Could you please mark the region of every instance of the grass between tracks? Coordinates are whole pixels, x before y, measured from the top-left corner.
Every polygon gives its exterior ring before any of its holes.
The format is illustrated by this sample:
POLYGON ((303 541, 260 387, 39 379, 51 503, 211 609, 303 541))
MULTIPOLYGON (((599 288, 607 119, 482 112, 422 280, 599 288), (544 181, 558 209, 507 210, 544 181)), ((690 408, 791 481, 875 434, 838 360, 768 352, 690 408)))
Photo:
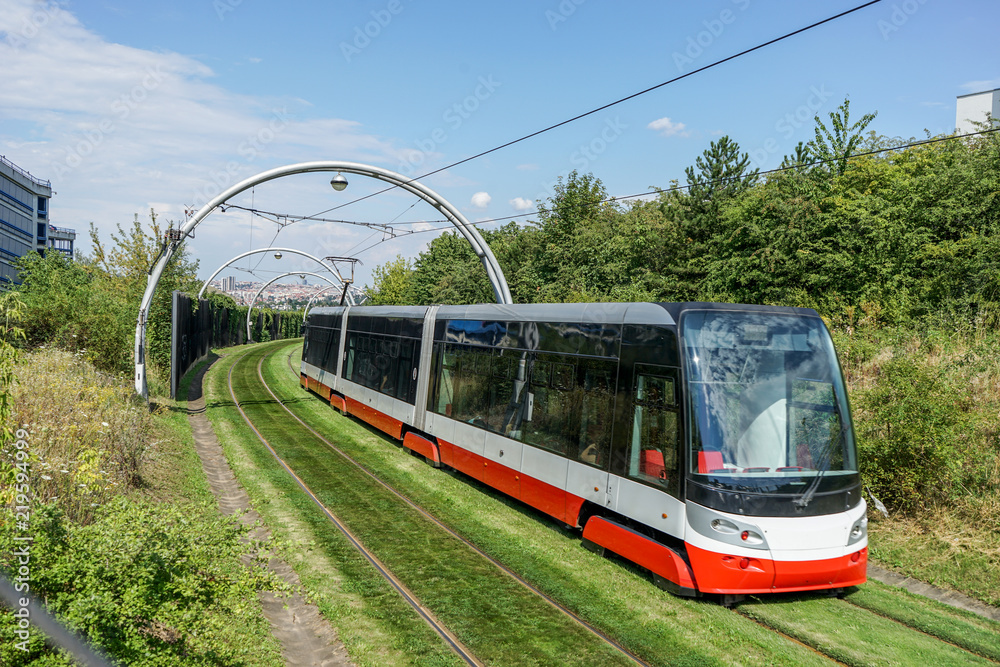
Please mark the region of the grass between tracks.
MULTIPOLYGON (((468 483, 463 477, 438 472, 358 423, 336 415, 328 405, 299 389, 284 356, 276 353, 265 366, 266 378, 278 385, 279 394, 335 442, 454 527, 559 598, 653 664, 688 665, 827 665, 820 655, 716 605, 675 598, 659 590, 627 565, 599 558, 582 549, 578 537, 526 509, 468 483)), ((256 361, 249 357, 233 372, 243 404, 268 431, 265 436, 295 444, 279 450, 327 505, 365 542, 478 657, 491 664, 623 664, 620 656, 408 508, 347 464, 311 435, 306 437, 282 410, 249 385, 256 383, 256 361)), ((353 660, 363 664, 427 663, 441 643, 421 632, 423 625, 380 581, 309 504, 242 424, 228 398, 225 376, 232 361, 226 359, 210 372, 209 409, 234 469, 270 527, 289 541, 289 560, 341 634, 353 660), (354 605, 343 599, 359 589, 379 590, 379 596, 353 595, 354 605)))
MULTIPOLYGON (((628 565, 595 557, 580 546, 578 534, 558 528, 554 523, 506 497, 499 496, 461 476, 437 472, 357 422, 337 416, 328 405, 299 389, 283 355, 275 354, 266 365, 265 375, 294 410, 366 465, 490 553, 556 597, 653 664, 825 664, 819 655, 715 605, 676 598, 659 590, 628 565)), ((536 616, 520 608, 517 613, 527 616, 536 629, 500 663, 525 664, 531 661, 532 644, 545 634, 536 616)), ((601 657, 574 640, 562 655, 548 657, 545 662, 568 664, 577 660, 585 664, 597 664, 601 657)), ((460 613, 482 618, 484 606, 471 605, 460 613)), ((317 456, 330 460, 338 456, 322 445, 317 456)), ((486 588, 491 599, 498 593, 491 583, 479 583, 474 588, 486 588)), ((425 562, 401 563, 404 570, 422 568, 425 562)), ((420 541, 433 531, 425 524, 419 527, 420 541)), ((445 588, 455 588, 454 581, 444 581, 445 588)), ((506 632, 494 627, 492 632, 504 637, 506 632)), ((455 614, 446 609, 439 613, 443 617, 455 614)), ((491 626, 496 619, 486 619, 491 626)))
MULTIPOLYGON (((265 376, 291 409, 364 464, 485 550, 650 661, 676 664, 688 654, 696 662, 780 663, 787 660, 802 665, 819 656, 768 633, 761 644, 760 627, 712 604, 676 598, 659 591, 627 565, 595 557, 581 548, 577 533, 560 530, 551 520, 464 477, 435 471, 363 425, 339 416, 321 400, 302 391, 287 366, 287 351, 272 356, 265 365, 265 376)), ((888 660, 897 664, 925 664, 929 658, 947 664, 976 657, 837 600, 806 596, 810 609, 778 600, 773 603, 807 624, 814 621, 817 629, 810 633, 789 625, 790 635, 855 665, 888 660), (838 620, 846 612, 879 624, 903 649, 895 650, 878 634, 844 632, 838 620)), ((873 583, 851 594, 853 602, 986 656, 996 656, 1000 625, 922 598, 919 605, 910 604, 911 594, 873 583)), ((781 614, 751 612, 765 624, 787 631, 775 621, 781 614)))

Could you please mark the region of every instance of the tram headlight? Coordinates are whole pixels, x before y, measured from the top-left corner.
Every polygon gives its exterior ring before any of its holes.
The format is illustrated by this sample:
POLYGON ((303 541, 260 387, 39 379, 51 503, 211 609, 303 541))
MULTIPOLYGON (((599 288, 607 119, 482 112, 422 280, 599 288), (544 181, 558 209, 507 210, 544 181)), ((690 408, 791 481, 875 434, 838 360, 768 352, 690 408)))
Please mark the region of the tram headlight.
POLYGON ((849 536, 848 545, 851 545, 861 541, 867 536, 867 528, 868 522, 867 517, 863 517, 855 523, 851 529, 849 536))

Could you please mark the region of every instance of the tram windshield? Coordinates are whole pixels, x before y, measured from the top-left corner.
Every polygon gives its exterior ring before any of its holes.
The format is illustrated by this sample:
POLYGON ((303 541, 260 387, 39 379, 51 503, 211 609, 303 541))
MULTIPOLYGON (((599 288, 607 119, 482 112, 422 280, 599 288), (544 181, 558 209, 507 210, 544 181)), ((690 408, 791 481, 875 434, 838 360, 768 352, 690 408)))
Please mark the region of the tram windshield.
POLYGON ((771 488, 783 485, 779 478, 814 479, 813 489, 821 479, 857 473, 855 446, 843 380, 828 331, 819 318, 736 311, 698 311, 685 314, 682 324, 691 415, 689 470, 692 475, 711 477, 714 485, 771 488))

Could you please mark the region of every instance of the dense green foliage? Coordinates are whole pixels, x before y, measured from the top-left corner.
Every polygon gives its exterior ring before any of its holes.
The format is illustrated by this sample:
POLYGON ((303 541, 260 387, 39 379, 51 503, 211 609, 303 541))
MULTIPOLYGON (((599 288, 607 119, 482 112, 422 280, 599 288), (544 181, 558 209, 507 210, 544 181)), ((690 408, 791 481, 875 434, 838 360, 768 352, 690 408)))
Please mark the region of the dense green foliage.
MULTIPOLYGON (((686 184, 670 187, 648 201, 621 202, 610 198, 598 177, 573 173, 558 185, 534 222, 482 231, 504 271, 515 302, 656 301, 708 301, 813 307, 838 335, 841 352, 858 360, 860 373, 876 377, 853 387, 866 483, 894 509, 908 511, 986 490, 1000 493, 996 471, 1000 447, 993 402, 984 397, 964 401, 967 383, 975 379, 963 354, 996 359, 1000 346, 994 332, 1000 324, 1000 137, 993 133, 970 139, 939 141, 847 160, 848 155, 896 146, 897 140, 863 132, 876 116, 871 113, 852 123, 847 100, 824 122, 816 117, 816 139, 783 160, 788 169, 761 178, 728 136, 715 141, 686 171, 686 184), (931 331, 958 336, 944 347, 927 337, 931 331)), ((461 303, 493 301, 492 289, 467 243, 457 234, 446 233, 433 241, 407 272, 404 264, 382 267, 369 291, 379 303, 461 303)))
MULTIPOLYGON (((112 373, 131 374, 138 306, 147 285, 148 273, 159 259, 165 230, 151 210, 148 229, 136 217, 128 228, 119 225, 109 247, 104 244, 93 226, 90 231, 94 252, 92 257, 81 256, 72 262, 60 253, 30 253, 18 261, 22 284, 18 290, 25 307, 24 320, 27 346, 52 345, 83 354, 98 368, 112 373)), ((195 297, 200 287, 196 274, 199 263, 190 261, 185 245, 181 245, 174 253, 159 281, 147 320, 146 343, 147 366, 154 392, 164 386, 170 366, 172 294, 176 289, 195 297)), ((298 337, 302 318, 301 312, 279 313, 266 308, 254 308, 253 340, 271 340, 273 331, 281 338, 298 337)), ((218 306, 230 309, 228 324, 232 344, 244 341, 247 311, 226 295, 210 294, 208 298, 218 306)))
MULTIPOLYGON (((93 522, 84 526, 68 520, 55 503, 36 508, 32 516, 31 571, 30 596, 41 600, 69 626, 99 646, 121 664, 150 666, 239 664, 246 659, 247 646, 234 640, 259 617, 255 591, 276 585, 276 580, 261 567, 246 568, 238 557, 254 548, 239 541, 247 531, 236 520, 221 518, 214 507, 158 504, 118 498, 101 509, 93 522)), ((17 647, 16 620, 9 610, 0 611, 0 663, 8 666, 70 663, 51 657, 40 635, 34 632, 25 652, 17 647)), ((0 536, 0 565, 6 570, 14 569, 14 531, 4 530, 0 536)))
MULTIPOLYGON (((504 271, 516 302, 546 302, 644 299, 658 301, 710 300, 814 307, 836 325, 849 325, 865 316, 870 324, 906 323, 942 311, 971 322, 985 313, 997 314, 1000 297, 1000 137, 989 135, 970 141, 946 141, 850 160, 841 174, 836 163, 792 169, 759 179, 727 136, 714 143, 687 173, 687 186, 662 191, 655 200, 624 203, 610 199, 599 179, 571 172, 533 222, 522 228, 512 223, 483 233, 504 271)), ((462 303, 492 300, 492 292, 477 259, 461 237, 448 232, 434 240, 406 276, 405 266, 381 267, 369 292, 376 296, 390 275, 396 303, 462 303)), ((868 144, 884 143, 883 138, 871 137, 868 144)))
MULTIPOLYGON (((111 654, 121 664, 267 664, 266 657, 251 656, 252 645, 233 641, 237 637, 268 632, 256 601, 256 590, 276 585, 260 568, 246 569, 239 557, 256 552, 258 544, 245 541, 247 529, 219 516, 215 503, 186 489, 167 490, 171 503, 154 503, 147 497, 164 483, 157 465, 177 469, 178 461, 163 442, 162 426, 126 380, 96 369, 82 355, 48 347, 21 354, 6 341, 0 339, 0 416, 6 435, 0 442, 0 570, 10 577, 23 565, 16 551, 25 545, 15 539, 30 534, 30 590, 21 590, 32 603, 44 602, 62 621, 111 654), (19 440, 10 437, 15 424, 19 440)), ((34 629, 24 652, 17 646, 25 640, 15 634, 19 623, 10 610, 0 608, 0 665, 39 665, 70 664, 44 647, 42 636, 34 629)), ((17 322, 17 292, 4 295, 0 321, 17 322)), ((195 471, 207 487, 199 463, 195 471)))
MULTIPOLYGON (((135 329, 139 303, 146 288, 148 272, 158 259, 164 230, 151 211, 149 230, 144 229, 137 216, 128 229, 118 225, 118 232, 111 236, 114 245, 105 247, 93 226, 90 233, 95 255, 70 262, 60 253, 47 253, 44 258, 35 253, 29 253, 18 262, 22 284, 19 290, 25 305, 25 329, 28 345, 52 344, 74 351, 81 351, 93 364, 106 371, 131 374, 135 329)), ((181 246, 168 264, 158 285, 147 320, 147 357, 153 374, 165 374, 170 368, 170 349, 171 294, 175 290, 190 291, 197 288, 196 281, 197 262, 189 262, 185 247, 181 246)))

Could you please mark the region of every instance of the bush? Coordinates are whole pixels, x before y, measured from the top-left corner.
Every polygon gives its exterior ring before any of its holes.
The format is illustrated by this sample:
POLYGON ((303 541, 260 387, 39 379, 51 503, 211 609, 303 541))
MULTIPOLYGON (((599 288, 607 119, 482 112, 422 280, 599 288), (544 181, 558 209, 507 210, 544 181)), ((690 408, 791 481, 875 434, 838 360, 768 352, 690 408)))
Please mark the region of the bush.
MULTIPOLYGON (((255 554, 257 545, 241 541, 248 532, 235 519, 220 517, 213 505, 169 506, 118 498, 99 510, 93 523, 83 526, 72 523, 54 502, 35 510, 32 516, 31 597, 43 600, 60 619, 122 664, 144 666, 242 664, 253 642, 238 642, 232 635, 234 628, 241 632, 261 631, 256 591, 284 587, 261 565, 248 569, 239 560, 245 554, 255 554)), ((0 663, 11 666, 57 664, 36 639, 27 653, 16 648, 16 620, 10 610, 0 611, 0 663)), ((15 569, 13 531, 4 530, 0 538, 0 568, 9 572, 15 569)))
POLYGON ((1000 426, 997 414, 1000 407, 1000 341, 952 330, 926 329, 919 334, 904 329, 875 331, 849 337, 841 334, 836 337, 852 400, 863 480, 890 509, 910 514, 961 499, 1000 492, 1000 426))
MULTIPOLYGON (((31 484, 35 497, 44 502, 55 499, 74 522, 86 523, 95 508, 110 498, 141 485, 141 468, 152 451, 150 437, 152 425, 148 409, 136 396, 128 384, 114 376, 99 371, 83 359, 82 354, 47 348, 24 355, 16 369, 17 383, 11 390, 15 423, 29 432, 31 484)), ((13 452, 10 446, 2 447, 5 461, 13 452)))

